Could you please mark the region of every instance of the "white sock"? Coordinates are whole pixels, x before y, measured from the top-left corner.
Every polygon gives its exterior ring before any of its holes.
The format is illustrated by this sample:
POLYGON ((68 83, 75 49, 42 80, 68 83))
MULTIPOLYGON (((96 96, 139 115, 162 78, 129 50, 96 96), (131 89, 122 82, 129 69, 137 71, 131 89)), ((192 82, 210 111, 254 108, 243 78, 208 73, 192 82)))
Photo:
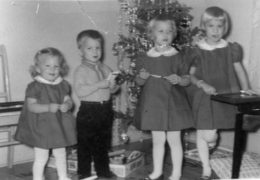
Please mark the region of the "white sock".
POLYGON ((174 180, 179 180, 181 177, 182 171, 183 153, 182 144, 180 135, 180 131, 169 131, 171 132, 167 132, 167 141, 170 147, 172 160, 173 169, 172 170, 172 174, 169 178, 169 179, 174 180))
POLYGON ((68 180, 71 178, 68 178, 67 173, 67 166, 66 153, 66 149, 64 148, 56 148, 58 149, 53 149, 53 156, 54 154, 57 169, 57 173, 58 173, 59 180, 68 180))
POLYGON ((38 148, 34 148, 34 155, 33 172, 33 180, 43 180, 44 176, 44 172, 45 166, 49 157, 49 150, 38 148))
POLYGON ((165 146, 166 136, 164 131, 152 131, 153 150, 153 172, 149 175, 151 179, 153 179, 157 178, 162 174, 163 168, 163 161, 165 150, 165 146))
POLYGON ((209 157, 209 151, 208 142, 203 139, 201 134, 199 132, 197 135, 197 145, 199 156, 201 160, 203 169, 202 176, 210 176, 211 174, 211 169, 209 157))

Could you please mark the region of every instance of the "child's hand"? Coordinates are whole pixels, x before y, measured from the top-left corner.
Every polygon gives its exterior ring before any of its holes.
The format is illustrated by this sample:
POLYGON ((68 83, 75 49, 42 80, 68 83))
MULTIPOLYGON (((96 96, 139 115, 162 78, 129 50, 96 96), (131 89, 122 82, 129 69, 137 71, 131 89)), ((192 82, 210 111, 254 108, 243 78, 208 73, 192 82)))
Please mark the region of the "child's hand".
POLYGON ((110 88, 114 88, 116 85, 116 80, 115 80, 119 73, 120 72, 114 72, 110 73, 107 79, 109 82, 109 86, 110 88))
POLYGON ((216 89, 212 86, 206 83, 202 83, 204 84, 201 84, 201 87, 206 94, 211 95, 216 95, 217 94, 216 89))
POLYGON ((68 103, 64 103, 62 104, 61 104, 59 109, 60 109, 61 112, 67 112, 69 110, 70 106, 68 103))
POLYGON ((250 96, 254 95, 258 95, 257 92, 253 91, 255 90, 248 89, 246 90, 240 90, 240 93, 247 95, 251 95, 250 96))
POLYGON ((60 109, 60 105, 58 104, 51 103, 50 105, 49 103, 48 110, 50 112, 55 113, 60 109))
POLYGON ((116 87, 116 83, 115 78, 111 79, 110 78, 109 84, 109 88, 112 89, 116 87))
POLYGON ((140 78, 146 80, 150 75, 149 71, 148 73, 144 68, 140 70, 139 75, 140 78))
POLYGON ((112 80, 113 81, 120 73, 120 71, 116 71, 112 72, 108 75, 107 80, 110 80, 108 81, 112 80))
POLYGON ((106 79, 101 81, 100 81, 98 85, 99 88, 108 88, 110 85, 110 81, 106 79))
POLYGON ((166 79, 171 83, 175 85, 179 83, 181 83, 179 82, 183 79, 181 77, 176 74, 171 74, 173 75, 163 77, 166 79))

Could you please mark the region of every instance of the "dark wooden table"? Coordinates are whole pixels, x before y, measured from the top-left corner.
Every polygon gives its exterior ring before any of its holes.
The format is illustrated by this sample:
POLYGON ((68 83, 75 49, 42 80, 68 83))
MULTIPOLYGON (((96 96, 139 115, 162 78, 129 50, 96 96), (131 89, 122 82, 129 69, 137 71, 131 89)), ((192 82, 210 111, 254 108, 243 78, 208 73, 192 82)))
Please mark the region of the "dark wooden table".
POLYGON ((231 178, 239 178, 239 173, 242 159, 243 151, 244 153, 247 137, 247 133, 248 132, 243 129, 243 122, 244 116, 245 114, 252 115, 260 115, 260 96, 256 95, 249 95, 241 93, 234 93, 230 94, 224 94, 212 95, 211 98, 212 100, 233 105, 237 107, 238 111, 236 115, 235 134, 234 140, 233 155, 232 174, 231 178))

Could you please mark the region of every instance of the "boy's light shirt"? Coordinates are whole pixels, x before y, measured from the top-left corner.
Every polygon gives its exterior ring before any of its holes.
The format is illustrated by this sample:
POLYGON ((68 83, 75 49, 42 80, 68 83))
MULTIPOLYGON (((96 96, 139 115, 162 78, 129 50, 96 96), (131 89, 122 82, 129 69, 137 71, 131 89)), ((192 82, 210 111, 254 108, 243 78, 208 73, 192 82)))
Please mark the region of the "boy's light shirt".
POLYGON ((160 52, 156 51, 155 47, 151 48, 147 53, 147 55, 150 57, 158 57, 163 55, 164 56, 172 56, 178 53, 178 51, 174 48, 172 47, 167 50, 163 52, 160 52))
POLYGON ((101 62, 100 61, 94 62, 91 61, 86 59, 82 59, 82 64, 86 65, 92 68, 94 68, 96 66, 100 66, 101 64, 101 62))
POLYGON ((206 39, 204 39, 200 40, 200 41, 196 43, 201 49, 206 50, 212 51, 213 50, 219 48, 223 48, 227 46, 228 45, 227 41, 226 41, 223 39, 221 39, 219 43, 215 45, 210 45, 204 40, 206 39))
POLYGON ((63 78, 60 77, 60 76, 54 81, 49 81, 40 76, 37 76, 33 78, 35 79, 35 80, 41 83, 53 85, 56 85, 62 82, 63 78))
MULTIPOLYGON (((89 85, 90 90, 91 88, 91 86, 96 83, 107 78, 110 72, 108 72, 109 70, 106 66, 99 61, 95 62, 90 62, 89 60, 83 59, 79 69, 81 71, 76 72, 77 76, 81 77, 79 79, 75 79, 75 83, 76 82, 82 81, 80 83, 83 88, 84 85, 86 89, 89 85), (99 77, 98 73, 103 74, 103 75, 99 77), (97 67, 100 66, 99 68, 101 68, 98 71, 97 67)), ((110 89, 108 88, 100 88, 91 93, 86 95, 83 93, 78 95, 80 101, 89 101, 93 102, 100 101, 106 101, 110 99, 110 89)))
POLYGON ((86 65, 87 66, 96 72, 99 78, 99 80, 103 80, 105 77, 105 75, 101 67, 101 63, 100 61, 94 62, 92 62, 88 60, 84 59, 83 61, 82 59, 82 64, 86 65))

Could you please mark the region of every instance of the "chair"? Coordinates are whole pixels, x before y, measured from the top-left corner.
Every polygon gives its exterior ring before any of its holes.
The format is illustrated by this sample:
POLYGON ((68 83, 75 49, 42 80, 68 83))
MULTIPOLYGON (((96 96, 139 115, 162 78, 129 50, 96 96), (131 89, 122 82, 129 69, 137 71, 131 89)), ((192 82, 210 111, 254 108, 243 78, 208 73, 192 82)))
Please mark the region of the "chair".
MULTIPOLYGON (((4 103, 0 103, 0 119, 3 112, 4 113, 6 112, 5 110, 9 104, 6 103, 11 101, 10 90, 10 85, 8 67, 8 61, 5 47, 4 45, 0 45, 0 63, 2 75, 3 87, 3 92, 0 92, 0 99, 5 101, 4 103)), ((8 149, 7 163, 9 168, 12 168, 14 156, 14 146, 12 146, 19 143, 13 139, 13 135, 15 131, 15 126, 12 124, 3 124, 3 126, 1 122, 0 131, 0 133, 7 133, 7 141, 1 142, 0 143, 0 147, 7 147, 8 149)))
POLYGON ((11 101, 10 90, 9 71, 8 73, 8 62, 7 57, 6 50, 4 45, 0 45, 0 58, 2 69, 3 85, 3 92, 0 93, 0 98, 4 98, 6 102, 11 101))

